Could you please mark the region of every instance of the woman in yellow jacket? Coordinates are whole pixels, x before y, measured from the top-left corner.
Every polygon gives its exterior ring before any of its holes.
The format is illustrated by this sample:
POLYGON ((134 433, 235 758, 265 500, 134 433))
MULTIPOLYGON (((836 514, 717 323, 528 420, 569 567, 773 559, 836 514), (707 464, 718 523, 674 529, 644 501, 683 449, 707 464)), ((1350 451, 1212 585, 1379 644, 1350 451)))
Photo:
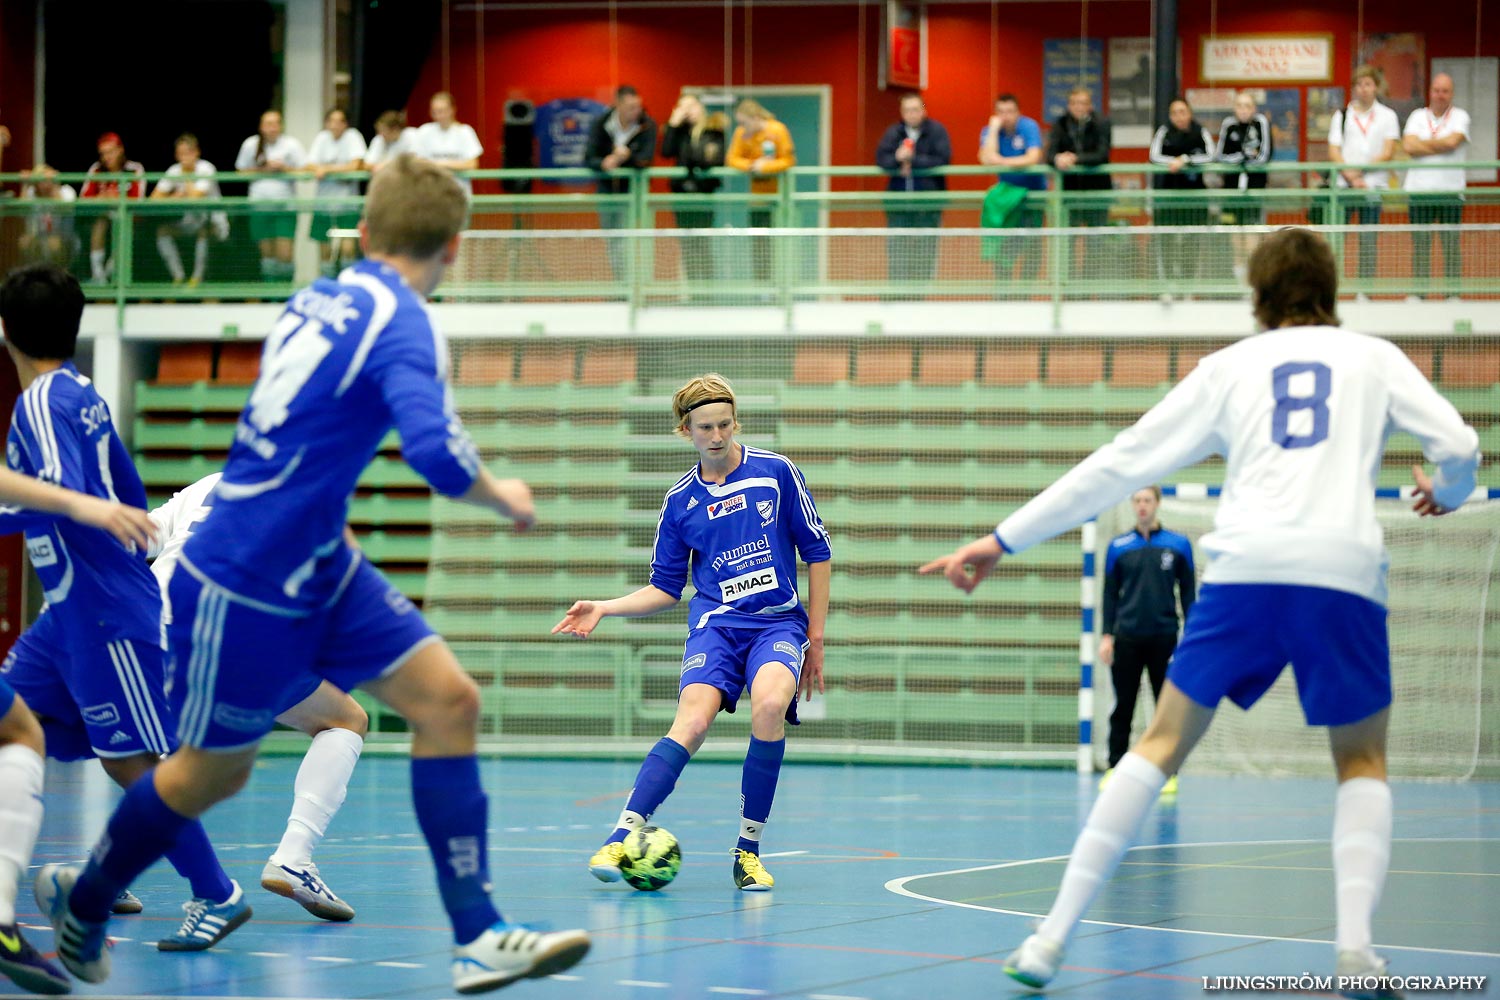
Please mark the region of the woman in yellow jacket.
MULTIPOLYGON (((776 175, 796 165, 795 149, 788 128, 754 99, 744 99, 736 106, 737 126, 725 157, 726 166, 750 173, 753 194, 774 194, 778 189, 776 175)), ((770 279, 772 255, 769 241, 764 237, 752 237, 751 255, 756 282, 766 282, 770 279)), ((752 228, 768 228, 772 225, 773 208, 756 206, 749 209, 749 223, 752 228)))

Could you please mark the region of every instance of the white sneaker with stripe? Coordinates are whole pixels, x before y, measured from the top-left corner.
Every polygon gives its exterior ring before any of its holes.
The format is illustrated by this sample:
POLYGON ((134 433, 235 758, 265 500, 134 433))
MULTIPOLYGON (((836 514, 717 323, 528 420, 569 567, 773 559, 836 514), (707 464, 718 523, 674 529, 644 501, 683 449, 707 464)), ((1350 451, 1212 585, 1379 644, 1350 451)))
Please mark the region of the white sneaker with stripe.
POLYGON ((494 925, 469 944, 455 947, 452 968, 454 987, 459 994, 474 994, 498 989, 524 978, 540 978, 560 972, 574 965, 587 954, 591 943, 587 932, 580 930, 538 932, 519 925, 509 925, 502 922, 494 925))

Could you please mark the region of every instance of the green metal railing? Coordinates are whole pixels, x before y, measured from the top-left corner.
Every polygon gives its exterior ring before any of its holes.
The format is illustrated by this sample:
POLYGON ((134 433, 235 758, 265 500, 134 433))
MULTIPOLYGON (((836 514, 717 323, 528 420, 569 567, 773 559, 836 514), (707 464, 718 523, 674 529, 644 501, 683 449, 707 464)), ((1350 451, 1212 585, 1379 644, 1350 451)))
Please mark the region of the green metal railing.
MULTIPOLYGON (((988 166, 954 166, 925 173, 945 177, 950 188, 932 192, 884 191, 889 175, 874 166, 799 167, 778 176, 775 194, 750 193, 741 172, 719 168, 709 173, 726 184, 714 194, 681 194, 667 188, 686 173, 677 167, 617 172, 610 178, 626 182, 624 193, 592 191, 601 175, 582 169, 467 171, 481 189, 473 198, 472 227, 484 235, 505 231, 541 238, 552 231, 603 237, 611 264, 607 278, 590 283, 598 293, 643 306, 663 285, 647 263, 662 240, 650 234, 676 228, 679 213, 720 241, 730 232, 740 236, 751 209, 768 210, 773 229, 856 229, 911 242, 913 230, 884 230, 892 212, 941 212, 946 235, 977 226, 980 206, 997 172, 1046 175, 1050 186, 1027 197, 1047 229, 1073 228, 1080 217, 1115 227, 1146 225, 1166 207, 1195 212, 1209 227, 1224 221, 1224 211, 1250 208, 1273 224, 1343 221, 1350 206, 1380 204, 1385 222, 1405 222, 1409 196, 1396 188, 1373 193, 1337 188, 1333 178, 1345 165, 1326 163, 1271 163, 1262 168, 1274 186, 1258 190, 1163 191, 1150 188, 1151 178, 1167 170, 1148 164, 1112 164, 1091 172, 1110 175, 1118 186, 1098 192, 1065 191, 1049 166, 1004 172, 988 166), (1278 186, 1282 177, 1301 181, 1303 186, 1278 186), (519 184, 533 185, 527 193, 512 193, 519 184)), ((89 287, 90 299, 125 305, 129 300, 278 299, 310 275, 304 266, 297 281, 259 279, 256 251, 245 229, 249 218, 282 214, 311 220, 315 227, 358 212, 363 199, 300 197, 276 201, 231 197, 191 199, 134 199, 124 196, 135 174, 96 175, 95 180, 121 182, 115 197, 72 201, 18 198, 4 186, 27 182, 23 174, 0 175, 0 226, 15 231, 45 216, 71 230, 69 262, 82 266, 93 227, 106 222, 113 271, 109 281, 89 287), (212 271, 204 284, 190 288, 167 281, 150 250, 154 231, 189 214, 222 212, 235 223, 226 247, 211 246, 212 271)), ((771 264, 751 282, 783 305, 827 289, 826 282, 806 281, 812 262, 804 252, 768 251, 771 264)), ((1046 245, 1046 276, 1010 286, 1012 294, 1047 294, 1060 299, 1080 279, 1070 259, 1081 251, 1058 233, 1020 237, 1046 245)), ((1490 282, 1477 279, 1384 287, 1363 274, 1349 287, 1373 291, 1449 292, 1490 291, 1490 282)), ((1465 194, 1464 223, 1500 223, 1500 187, 1470 187, 1465 194)), ((474 298, 496 284, 481 273, 451 274, 449 290, 474 298)), ((499 297, 513 299, 557 290, 545 272, 524 286, 504 281, 499 297)), ((935 290, 922 281, 906 288, 900 279, 862 288, 861 294, 906 296, 935 290)), ((266 175, 224 173, 215 178, 222 184, 244 183, 266 175)), ((1198 171, 1208 176, 1238 175, 1235 167, 1207 165, 1198 171)), ((1143 275, 1141 295, 1171 291, 1143 275)), ((1329 232, 1339 254, 1346 253, 1347 231, 1329 232)), ((1393 167, 1405 170, 1452 169, 1404 161, 1393 167)), ((17 263, 18 254, 0 249, 0 267, 17 263)), ((58 174, 57 182, 76 184, 88 175, 58 174)), ((1500 162, 1475 162, 1468 169, 1496 169, 1500 162)), ((1202 289, 1211 294, 1233 292, 1233 285, 1202 289)), ((950 282, 954 293, 982 292, 950 282)), ((20 242, 6 237, 0 248, 15 248, 20 242)), ((710 279, 718 291, 724 279, 716 274, 710 279)), ((306 175, 288 175, 310 188, 306 175)), ((369 175, 352 172, 345 179, 362 180, 369 175)), ((166 175, 147 174, 148 184, 166 175)))

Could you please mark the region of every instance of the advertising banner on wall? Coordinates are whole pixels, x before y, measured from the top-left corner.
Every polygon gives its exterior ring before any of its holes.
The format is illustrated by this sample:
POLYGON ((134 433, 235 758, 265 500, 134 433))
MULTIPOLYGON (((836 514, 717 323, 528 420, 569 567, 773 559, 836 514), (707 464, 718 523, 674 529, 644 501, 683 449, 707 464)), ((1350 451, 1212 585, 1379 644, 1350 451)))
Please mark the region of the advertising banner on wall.
POLYGON ((536 107, 534 128, 538 149, 538 166, 542 168, 583 167, 589 129, 594 120, 608 110, 604 104, 587 98, 567 98, 553 100, 536 107))
POLYGON ((1067 95, 1076 86, 1086 87, 1093 94, 1095 106, 1101 114, 1106 113, 1103 108, 1103 92, 1104 60, 1102 39, 1049 39, 1044 41, 1043 86, 1043 116, 1047 122, 1055 121, 1067 112, 1067 95))
POLYGON ((1125 148, 1144 148, 1149 146, 1154 132, 1152 114, 1154 56, 1152 39, 1148 37, 1110 38, 1108 72, 1109 93, 1107 114, 1113 126, 1112 141, 1114 146, 1125 148))
POLYGON ((926 16, 921 4, 904 0, 887 0, 884 9, 883 43, 881 49, 879 85, 881 89, 923 90, 927 85, 926 64, 926 16))
POLYGON ((1327 82, 1333 79, 1333 38, 1326 34, 1296 35, 1257 34, 1205 36, 1201 39, 1200 78, 1213 83, 1327 82))

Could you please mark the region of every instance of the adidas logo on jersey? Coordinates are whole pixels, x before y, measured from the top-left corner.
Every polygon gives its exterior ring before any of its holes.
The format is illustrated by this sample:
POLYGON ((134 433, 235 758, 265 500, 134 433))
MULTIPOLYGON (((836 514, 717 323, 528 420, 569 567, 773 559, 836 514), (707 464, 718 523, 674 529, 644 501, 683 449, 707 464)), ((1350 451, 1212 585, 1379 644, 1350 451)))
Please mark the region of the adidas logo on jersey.
POLYGON ((685 510, 690 511, 700 504, 698 500, 695 496, 688 501, 685 510))
POLYGON ((709 503, 706 508, 708 513, 708 518, 711 520, 746 509, 747 503, 744 494, 738 494, 725 500, 714 503, 709 503))
POLYGON ((109 739, 109 745, 115 746, 121 743, 129 742, 131 738, 122 731, 116 730, 109 739))

